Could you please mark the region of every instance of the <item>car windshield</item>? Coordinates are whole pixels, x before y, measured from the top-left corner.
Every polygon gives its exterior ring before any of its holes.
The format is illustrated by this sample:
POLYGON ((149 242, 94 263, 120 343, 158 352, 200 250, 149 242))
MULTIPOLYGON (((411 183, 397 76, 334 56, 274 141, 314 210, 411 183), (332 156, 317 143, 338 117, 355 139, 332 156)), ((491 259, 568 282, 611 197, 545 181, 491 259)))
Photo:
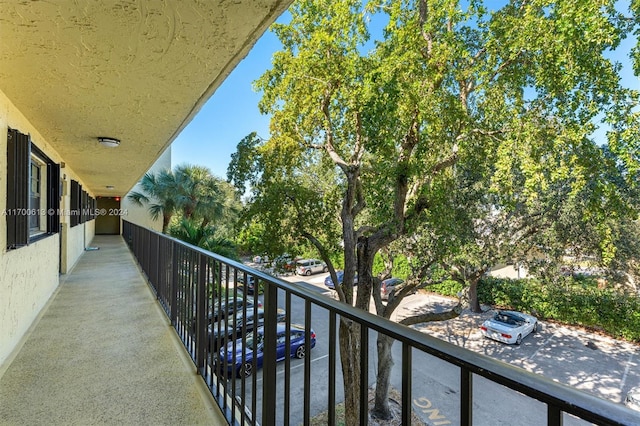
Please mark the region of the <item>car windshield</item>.
POLYGON ((521 325, 523 321, 518 321, 518 319, 511 315, 504 313, 499 313, 495 315, 494 320, 495 320, 502 323, 514 326, 521 325))
MULTIPOLYGON (((251 334, 247 335, 244 339, 243 345, 247 348, 253 348, 254 342, 254 336, 252 332, 251 334)), ((258 345, 262 343, 263 338, 263 334, 258 334, 257 337, 257 343, 258 345)))

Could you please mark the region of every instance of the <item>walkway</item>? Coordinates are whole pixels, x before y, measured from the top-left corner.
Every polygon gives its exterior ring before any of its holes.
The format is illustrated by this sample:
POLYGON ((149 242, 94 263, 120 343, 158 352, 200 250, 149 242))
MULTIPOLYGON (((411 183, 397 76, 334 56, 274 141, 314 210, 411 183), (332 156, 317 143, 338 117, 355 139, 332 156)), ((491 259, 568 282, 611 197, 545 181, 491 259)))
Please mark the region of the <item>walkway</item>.
POLYGON ((85 252, 71 273, 62 277, 60 286, 25 339, 23 346, 8 367, 0 368, 0 425, 217 425, 226 424, 174 332, 140 273, 121 236, 97 236, 91 244, 100 250, 85 252))

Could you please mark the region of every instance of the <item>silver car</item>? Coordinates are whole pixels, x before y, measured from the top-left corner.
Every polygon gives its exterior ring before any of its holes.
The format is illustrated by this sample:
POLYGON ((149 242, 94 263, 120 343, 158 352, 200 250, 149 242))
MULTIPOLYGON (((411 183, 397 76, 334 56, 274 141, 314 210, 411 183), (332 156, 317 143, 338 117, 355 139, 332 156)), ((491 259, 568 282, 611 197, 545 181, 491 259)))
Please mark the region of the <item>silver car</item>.
POLYGON ((326 272, 328 269, 326 264, 320 260, 316 259, 303 259, 296 262, 296 274, 308 276, 315 273, 326 272))

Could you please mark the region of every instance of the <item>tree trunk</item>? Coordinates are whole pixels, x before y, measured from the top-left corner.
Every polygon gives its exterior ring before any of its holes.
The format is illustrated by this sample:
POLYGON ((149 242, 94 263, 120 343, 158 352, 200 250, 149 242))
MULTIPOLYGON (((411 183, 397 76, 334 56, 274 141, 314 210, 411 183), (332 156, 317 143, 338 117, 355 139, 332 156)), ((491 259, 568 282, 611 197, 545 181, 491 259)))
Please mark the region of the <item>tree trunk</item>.
POLYGON ((340 322, 339 333, 339 342, 345 399, 345 425, 355 425, 360 424, 359 419, 359 408, 360 382, 361 374, 360 367, 361 351, 362 351, 360 339, 360 325, 350 320, 342 318, 340 322))
POLYGON ((163 214, 162 233, 165 234, 167 233, 167 230, 171 220, 171 215, 167 214, 163 214))
POLYGON ((389 405, 389 400, 390 378, 393 365, 393 360, 391 351, 394 340, 386 335, 379 333, 377 342, 378 360, 378 366, 377 379, 375 393, 375 403, 371 414, 373 418, 384 420, 390 420, 392 416, 389 405))
POLYGON ((482 312, 478 296, 478 291, 479 277, 474 277, 469 284, 468 296, 469 300, 469 306, 471 311, 475 313, 480 313, 482 312))

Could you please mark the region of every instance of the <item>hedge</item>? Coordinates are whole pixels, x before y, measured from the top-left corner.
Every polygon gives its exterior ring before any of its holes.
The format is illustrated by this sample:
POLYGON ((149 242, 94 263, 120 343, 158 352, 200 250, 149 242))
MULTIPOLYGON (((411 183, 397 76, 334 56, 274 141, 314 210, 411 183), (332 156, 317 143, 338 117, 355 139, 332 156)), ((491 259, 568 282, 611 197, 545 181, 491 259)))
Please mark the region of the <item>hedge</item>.
POLYGON ((525 279, 515 280, 491 278, 486 277, 479 284, 478 291, 480 302, 484 304, 531 313, 541 319, 551 320, 570 325, 581 326, 603 332, 613 337, 626 339, 635 342, 640 342, 640 300, 637 296, 625 294, 612 288, 599 289, 596 285, 590 285, 582 280, 578 281, 568 278, 552 283, 545 283, 536 279, 525 279))

